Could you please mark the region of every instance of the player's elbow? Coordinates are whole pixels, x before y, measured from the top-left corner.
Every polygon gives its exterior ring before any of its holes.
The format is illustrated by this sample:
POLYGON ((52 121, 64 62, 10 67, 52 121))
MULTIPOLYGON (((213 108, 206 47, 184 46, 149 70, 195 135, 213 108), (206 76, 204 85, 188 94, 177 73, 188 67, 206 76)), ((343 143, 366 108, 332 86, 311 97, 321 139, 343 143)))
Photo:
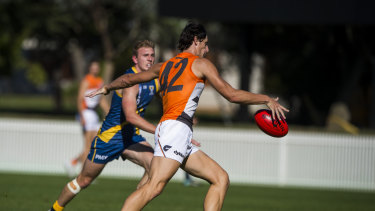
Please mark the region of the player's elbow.
POLYGON ((135 125, 137 120, 137 117, 135 115, 131 114, 127 114, 125 115, 126 117, 126 121, 133 125, 135 125))
POLYGON ((226 97, 227 100, 232 103, 239 103, 239 99, 237 95, 233 92, 231 93, 229 93, 226 97))
POLYGON ((236 103, 235 97, 234 96, 230 96, 226 98, 229 102, 234 103, 236 103))
POLYGON ((126 88, 132 86, 134 82, 131 80, 131 75, 133 74, 125 74, 122 78, 120 83, 121 85, 121 87, 126 88))
POLYGON ((239 94, 237 90, 229 86, 228 85, 225 89, 221 89, 223 90, 223 92, 219 91, 223 97, 227 100, 232 103, 239 103, 239 94))

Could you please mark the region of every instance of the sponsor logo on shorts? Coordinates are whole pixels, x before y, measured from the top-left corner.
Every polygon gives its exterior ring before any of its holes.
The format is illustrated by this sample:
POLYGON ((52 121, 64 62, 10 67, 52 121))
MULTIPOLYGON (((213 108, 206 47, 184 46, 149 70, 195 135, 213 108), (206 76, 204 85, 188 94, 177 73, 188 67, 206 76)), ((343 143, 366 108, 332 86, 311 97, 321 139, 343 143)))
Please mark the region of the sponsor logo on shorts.
POLYGON ((168 145, 165 145, 163 148, 164 151, 168 151, 172 146, 168 145))
POLYGON ((95 157, 95 159, 102 160, 106 160, 108 157, 109 156, 96 154, 95 157))
POLYGON ((182 153, 177 151, 176 149, 174 152, 175 154, 181 156, 179 157, 185 158, 185 157, 182 153))

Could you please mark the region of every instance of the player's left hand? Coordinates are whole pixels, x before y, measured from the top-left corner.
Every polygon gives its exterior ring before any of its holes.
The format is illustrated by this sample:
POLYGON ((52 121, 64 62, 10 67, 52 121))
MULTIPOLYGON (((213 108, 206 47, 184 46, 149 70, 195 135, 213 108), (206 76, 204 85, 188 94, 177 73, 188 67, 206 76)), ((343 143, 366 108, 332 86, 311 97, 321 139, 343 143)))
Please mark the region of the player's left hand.
POLYGON ((191 141, 192 144, 198 147, 202 146, 201 145, 200 142, 196 141, 197 140, 193 139, 191 141))
POLYGON ((103 87, 87 94, 87 95, 84 96, 89 97, 91 98, 97 95, 104 94, 102 95, 106 95, 110 92, 108 90, 104 85, 103 87))

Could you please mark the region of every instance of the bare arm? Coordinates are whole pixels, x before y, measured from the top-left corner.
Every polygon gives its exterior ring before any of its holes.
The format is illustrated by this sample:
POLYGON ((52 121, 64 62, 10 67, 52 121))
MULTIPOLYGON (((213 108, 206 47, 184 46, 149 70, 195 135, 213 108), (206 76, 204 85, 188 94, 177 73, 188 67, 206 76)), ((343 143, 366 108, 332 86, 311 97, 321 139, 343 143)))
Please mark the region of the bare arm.
POLYGON ((215 89, 224 97, 229 101, 233 103, 244 104, 266 104, 272 111, 273 118, 275 118, 275 114, 279 120, 281 115, 285 119, 284 111, 290 111, 285 108, 278 103, 278 98, 273 99, 266 95, 261 94, 257 94, 246 91, 233 88, 230 84, 225 81, 219 74, 216 68, 209 60, 202 58, 195 60, 192 67, 193 71, 198 77, 202 78, 206 78, 215 89))
MULTIPOLYGON (((137 104, 136 99, 138 92, 138 85, 132 87, 123 89, 122 106, 127 121, 133 125, 147 132, 154 134, 156 129, 156 126, 146 120, 138 114, 137 113, 137 104)), ((132 74, 126 74, 129 75, 134 75, 132 74)))
POLYGON ((92 97, 99 94, 103 94, 105 95, 109 93, 109 92, 113 90, 125 88, 133 86, 136 84, 149 81, 158 77, 160 69, 163 63, 157 63, 159 64, 155 64, 147 71, 136 74, 125 74, 119 77, 107 85, 105 85, 101 88, 86 95, 88 97, 92 97))

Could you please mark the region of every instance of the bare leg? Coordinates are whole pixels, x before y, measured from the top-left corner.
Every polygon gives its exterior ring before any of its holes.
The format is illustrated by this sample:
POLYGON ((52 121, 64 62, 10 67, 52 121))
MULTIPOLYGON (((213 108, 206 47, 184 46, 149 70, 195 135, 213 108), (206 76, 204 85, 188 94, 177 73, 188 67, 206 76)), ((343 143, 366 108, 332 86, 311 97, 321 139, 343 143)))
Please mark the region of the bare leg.
POLYGON ((141 187, 146 183, 149 178, 149 173, 145 170, 143 175, 141 179, 138 184, 136 189, 139 189, 141 187))
POLYGON ((203 151, 198 151, 188 157, 185 163, 180 167, 192 175, 196 176, 205 180, 209 182, 210 186, 205 198, 204 205, 204 211, 212 211, 221 210, 227 190, 229 186, 229 178, 227 172, 223 168, 207 155, 203 151))
POLYGON ((151 161, 153 157, 153 152, 154 152, 151 146, 148 142, 144 141, 139 143, 132 145, 125 150, 124 151, 122 155, 123 157, 140 166, 144 168, 145 170, 144 174, 139 183, 137 187, 137 189, 138 189, 145 184, 149 177, 151 162, 151 161))
POLYGON ((86 131, 85 135, 84 133, 84 138, 85 140, 82 152, 77 158, 77 161, 83 163, 86 159, 88 155, 90 150, 91 144, 97 133, 97 131, 86 131))
POLYGON ((150 179, 141 187, 130 195, 126 200, 122 208, 122 211, 138 211, 142 209, 148 203, 154 198, 160 194, 170 179, 177 171, 180 165, 180 163, 174 160, 168 158, 160 157, 153 157, 151 164, 150 179))
MULTIPOLYGON (((93 180, 97 177, 105 166, 105 164, 100 164, 94 163, 89 160, 86 159, 80 174, 79 174, 77 178, 77 182, 82 189, 85 188, 90 185, 93 180)), ((68 189, 67 185, 65 185, 57 201, 59 205, 64 207, 67 204, 77 195, 73 193, 68 189)))

